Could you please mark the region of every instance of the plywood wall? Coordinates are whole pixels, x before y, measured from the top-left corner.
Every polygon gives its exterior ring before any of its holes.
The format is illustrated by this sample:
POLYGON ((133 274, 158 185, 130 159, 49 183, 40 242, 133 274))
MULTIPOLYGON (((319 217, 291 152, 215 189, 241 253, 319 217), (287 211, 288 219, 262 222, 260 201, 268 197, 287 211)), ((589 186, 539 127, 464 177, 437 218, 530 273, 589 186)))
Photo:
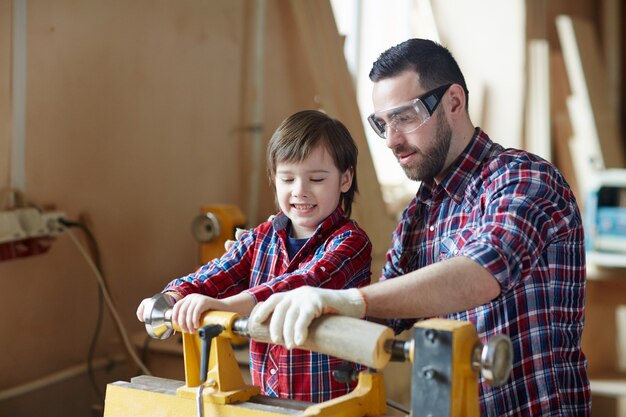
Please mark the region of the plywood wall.
MULTIPOLYGON (((241 0, 160 0, 112 1, 28 0, 28 22, 25 193, 37 204, 53 204, 71 219, 86 222, 98 240, 109 287, 123 320, 131 334, 144 331, 133 315, 140 299, 159 291, 168 280, 194 270, 198 260, 198 246, 190 232, 191 221, 202 205, 217 203, 236 204, 245 212, 250 206, 250 174, 254 156, 252 140, 261 140, 262 159, 268 137, 283 118, 298 110, 318 107, 314 80, 297 32, 290 3, 283 0, 266 1, 262 96, 255 82, 258 67, 254 52, 256 2, 241 0), (254 125, 255 98, 262 97, 262 125, 254 125)), ((46 255, 0 263, 0 278, 5 291, 1 311, 12 327, 0 341, 0 391, 85 361, 95 324, 98 298, 94 275, 67 236, 60 236, 46 255)), ((46 416, 87 415, 90 404, 97 402, 84 374, 66 383, 0 403, 0 415, 36 415, 41 404, 48 404, 46 416)), ((11 0, 0 0, 0 187, 9 186, 10 112, 11 0)), ((258 184, 260 199, 252 216, 262 220, 275 210, 273 193, 266 179, 263 159, 258 184)), ((123 350, 107 312, 96 352, 97 357, 113 355, 123 350)), ((136 367, 123 366, 98 376, 103 383, 132 375, 136 367)), ((371 202, 381 195, 377 184, 360 184, 371 202)), ((366 148, 360 147, 361 158, 370 158, 366 148)))
POLYGON ((11 46, 12 12, 11 1, 3 0, 0 3, 0 184, 9 184, 9 157, 11 153, 10 147, 11 125, 11 80, 10 76, 11 72, 11 46))

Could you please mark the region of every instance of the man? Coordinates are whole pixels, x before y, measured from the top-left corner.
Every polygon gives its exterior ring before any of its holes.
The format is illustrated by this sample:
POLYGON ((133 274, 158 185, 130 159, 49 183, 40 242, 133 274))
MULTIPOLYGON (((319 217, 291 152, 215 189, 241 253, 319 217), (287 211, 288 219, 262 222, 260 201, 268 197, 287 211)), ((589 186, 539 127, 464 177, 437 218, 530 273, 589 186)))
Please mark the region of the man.
POLYGON ((507 333, 513 344, 513 367, 509 381, 499 388, 480 383, 481 414, 487 416, 590 416, 590 396, 585 357, 580 346, 584 320, 585 268, 582 220, 571 189, 558 171, 545 160, 523 151, 503 148, 490 140, 485 132, 473 126, 467 111, 468 93, 463 75, 454 59, 447 49, 431 41, 412 38, 384 52, 374 64, 372 70, 374 112, 368 119, 372 127, 392 151, 408 177, 421 183, 418 193, 405 210, 393 237, 380 282, 364 288, 336 291, 305 287, 273 296, 253 314, 252 319, 261 322, 271 315, 270 332, 273 340, 292 347, 306 340, 307 328, 313 318, 326 313, 386 319, 397 332, 407 329, 419 318, 440 317, 473 322, 483 342, 496 334, 507 333))

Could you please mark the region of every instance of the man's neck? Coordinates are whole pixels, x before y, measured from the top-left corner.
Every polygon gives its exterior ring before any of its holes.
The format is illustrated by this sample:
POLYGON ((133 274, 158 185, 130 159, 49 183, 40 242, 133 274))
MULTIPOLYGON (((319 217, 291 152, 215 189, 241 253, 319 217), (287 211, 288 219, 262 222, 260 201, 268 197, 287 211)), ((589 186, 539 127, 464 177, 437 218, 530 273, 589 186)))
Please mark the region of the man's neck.
POLYGON ((461 129, 456 129, 452 131, 452 136, 445 167, 433 180, 438 184, 446 177, 452 167, 453 164, 471 141, 475 132, 475 128, 468 119, 461 129))

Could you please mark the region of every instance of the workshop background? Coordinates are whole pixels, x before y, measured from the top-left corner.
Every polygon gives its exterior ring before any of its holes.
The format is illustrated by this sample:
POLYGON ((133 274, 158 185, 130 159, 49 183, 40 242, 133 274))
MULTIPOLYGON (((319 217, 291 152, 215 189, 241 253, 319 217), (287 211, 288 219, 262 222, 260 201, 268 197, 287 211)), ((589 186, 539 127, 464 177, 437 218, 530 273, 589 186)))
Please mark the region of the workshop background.
MULTIPOLYGON (((183 0, 0 0, 0 232, 11 212, 34 207, 53 221, 62 216, 77 226, 64 230, 53 228, 17 239, 0 234, 0 278, 3 291, 0 313, 5 322, 0 340, 0 416, 101 416, 106 384, 142 373, 139 362, 158 375, 183 379, 180 347, 171 342, 149 341, 134 314, 140 300, 157 292, 171 279, 192 271, 201 261, 200 243, 192 235, 192 220, 213 207, 227 207, 226 214, 241 212, 250 228, 275 211, 273 192, 265 176, 265 144, 281 120, 297 110, 317 107, 344 121, 359 143, 359 189, 354 215, 374 243, 373 279, 377 279, 397 216, 417 186, 405 180, 389 150, 365 128, 365 116, 371 112, 369 68, 381 51, 412 36, 429 37, 449 46, 468 78, 472 119, 503 145, 529 149, 556 163, 573 186, 586 214, 596 213, 597 179, 610 172, 610 186, 626 188, 626 175, 624 159, 625 129, 626 5, 620 0, 366 0, 183 0)), ((584 352, 588 355, 595 416, 626 416, 626 232, 622 225, 609 252, 590 245, 584 352)), ((408 367, 395 364, 387 369, 388 398, 407 404, 411 400, 408 367)))

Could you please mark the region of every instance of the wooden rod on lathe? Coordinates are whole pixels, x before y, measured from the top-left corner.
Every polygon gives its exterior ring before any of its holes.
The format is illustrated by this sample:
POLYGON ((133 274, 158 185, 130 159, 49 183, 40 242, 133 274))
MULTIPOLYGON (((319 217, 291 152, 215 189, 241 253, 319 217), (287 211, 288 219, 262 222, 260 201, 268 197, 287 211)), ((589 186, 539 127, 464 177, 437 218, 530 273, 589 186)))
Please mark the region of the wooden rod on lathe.
MULTIPOLYGON (((307 341, 298 348, 327 354, 353 362, 362 364, 375 369, 383 369, 389 361, 391 355, 384 346, 393 339, 394 334, 391 328, 378 324, 350 317, 333 315, 324 315, 314 320, 309 328, 307 341)), ((267 323, 259 324, 247 319, 247 335, 256 341, 272 343, 269 333, 269 327, 267 323)))

